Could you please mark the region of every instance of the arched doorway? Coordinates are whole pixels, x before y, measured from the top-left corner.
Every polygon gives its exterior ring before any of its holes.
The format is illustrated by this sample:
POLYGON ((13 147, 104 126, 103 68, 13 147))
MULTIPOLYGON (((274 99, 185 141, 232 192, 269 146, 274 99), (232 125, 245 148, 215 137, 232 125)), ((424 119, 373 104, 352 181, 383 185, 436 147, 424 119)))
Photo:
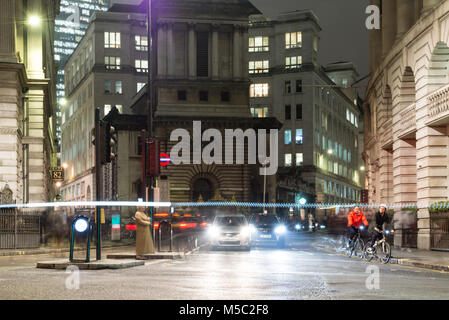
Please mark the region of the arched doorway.
POLYGON ((205 178, 197 178, 193 183, 193 201, 197 201, 199 200, 201 195, 201 197, 203 201, 207 201, 213 198, 215 191, 213 184, 209 179, 205 178))

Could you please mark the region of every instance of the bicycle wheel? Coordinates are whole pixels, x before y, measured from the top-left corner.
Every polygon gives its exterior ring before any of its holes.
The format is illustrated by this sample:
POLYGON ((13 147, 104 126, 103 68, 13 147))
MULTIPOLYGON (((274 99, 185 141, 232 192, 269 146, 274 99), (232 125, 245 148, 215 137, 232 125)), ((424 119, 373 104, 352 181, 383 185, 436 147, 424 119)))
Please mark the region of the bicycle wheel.
POLYGON ((391 257, 391 249, 390 245, 386 242, 384 242, 377 248, 376 253, 376 254, 380 261, 384 264, 388 263, 391 257))
POLYGON ((364 258, 364 245, 365 245, 363 240, 359 238, 356 243, 354 247, 353 254, 356 258, 360 259, 360 260, 364 258))
POLYGON ((364 257, 368 262, 372 260, 375 256, 375 250, 374 248, 372 252, 371 250, 371 253, 368 252, 368 248, 370 248, 370 242, 367 242, 364 247, 363 252, 364 257))

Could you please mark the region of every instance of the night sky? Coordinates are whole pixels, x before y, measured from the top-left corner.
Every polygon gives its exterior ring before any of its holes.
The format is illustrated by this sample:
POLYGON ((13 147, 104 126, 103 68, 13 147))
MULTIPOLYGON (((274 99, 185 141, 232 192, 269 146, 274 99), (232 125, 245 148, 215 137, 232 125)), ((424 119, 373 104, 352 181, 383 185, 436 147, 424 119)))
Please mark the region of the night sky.
POLYGON ((269 17, 274 17, 280 13, 297 10, 311 9, 319 19, 320 24, 322 29, 320 42, 319 61, 322 65, 338 61, 352 61, 355 65, 360 76, 363 77, 369 73, 369 44, 368 31, 365 26, 365 21, 367 17, 365 13, 366 8, 369 4, 369 0, 250 0, 263 14, 269 17))

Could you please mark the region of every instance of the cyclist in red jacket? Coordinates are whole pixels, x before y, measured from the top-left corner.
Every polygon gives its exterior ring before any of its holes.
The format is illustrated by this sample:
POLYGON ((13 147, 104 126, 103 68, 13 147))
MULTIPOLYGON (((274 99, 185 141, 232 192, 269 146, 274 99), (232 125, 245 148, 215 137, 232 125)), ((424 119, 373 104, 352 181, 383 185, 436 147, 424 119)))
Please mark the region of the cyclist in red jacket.
POLYGON ((366 226, 370 225, 369 224, 364 214, 360 209, 359 207, 355 207, 349 214, 348 217, 349 239, 349 244, 350 246, 352 241, 355 237, 355 235, 359 233, 359 229, 362 224, 362 223, 366 226))

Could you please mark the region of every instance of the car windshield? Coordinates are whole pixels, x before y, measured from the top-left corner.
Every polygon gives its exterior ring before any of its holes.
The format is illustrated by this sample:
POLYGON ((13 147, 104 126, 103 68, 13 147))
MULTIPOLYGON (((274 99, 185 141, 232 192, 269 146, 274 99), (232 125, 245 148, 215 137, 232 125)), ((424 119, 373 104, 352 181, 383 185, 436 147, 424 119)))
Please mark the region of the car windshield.
POLYGON ((216 222, 218 225, 229 226, 237 226, 244 225, 245 223, 244 217, 234 217, 228 216, 230 217, 218 217, 216 221, 216 222))
POLYGON ((251 221, 252 223, 261 224, 273 224, 278 223, 278 220, 276 216, 269 215, 265 216, 257 215, 258 216, 254 216, 251 221))

